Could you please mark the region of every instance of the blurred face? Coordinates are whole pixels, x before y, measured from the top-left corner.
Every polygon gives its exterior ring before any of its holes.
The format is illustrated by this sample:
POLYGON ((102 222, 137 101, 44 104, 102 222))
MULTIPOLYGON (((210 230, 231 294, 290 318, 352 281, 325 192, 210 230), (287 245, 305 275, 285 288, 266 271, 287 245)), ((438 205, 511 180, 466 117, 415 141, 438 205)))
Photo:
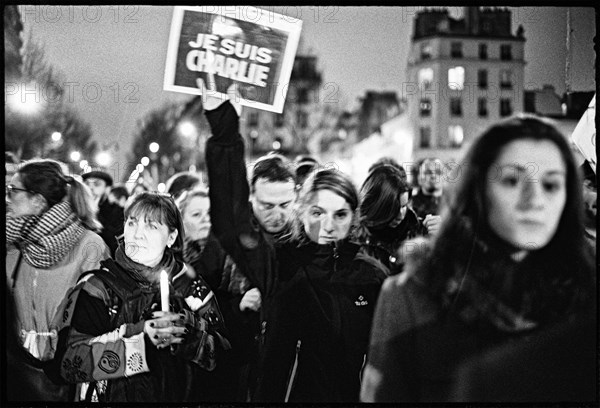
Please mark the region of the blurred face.
POLYGON ((303 220, 305 231, 310 239, 314 242, 320 244, 326 244, 343 239, 348 235, 352 222, 353 216, 351 208, 349 204, 344 198, 329 190, 320 190, 315 193, 313 198, 305 210, 303 216, 303 220))
POLYGON ((190 199, 186 206, 184 213, 182 214, 185 231, 185 235, 194 241, 207 239, 211 226, 209 210, 210 210, 210 201, 208 197, 199 197, 197 196, 190 199))
POLYGON ((594 187, 591 182, 586 180, 583 185, 583 197, 585 206, 586 222, 592 221, 595 226, 595 222, 597 213, 597 188, 594 187))
POLYGON ((442 189, 442 178, 443 170, 441 161, 437 160, 430 161, 428 160, 423 163, 420 170, 419 177, 419 183, 422 189, 426 194, 430 194, 441 193, 442 189))
POLYGON ((105 181, 101 179, 93 177, 91 177, 87 179, 86 178, 85 183, 90 189, 94 198, 94 199, 98 199, 104 195, 107 191, 107 186, 105 181))
POLYGON ((289 221, 292 214, 292 209, 296 196, 294 183, 292 181, 284 182, 271 182, 260 177, 255 184, 253 193, 251 198, 254 214, 261 225, 268 233, 279 233, 285 228, 289 221))
POLYGON ((556 231, 564 209, 566 200, 566 168, 559 150, 551 141, 518 140, 510 143, 504 147, 495 163, 489 168, 486 195, 490 226, 496 234, 519 249, 526 250, 542 248, 551 240, 556 231))
POLYGON ((401 207, 400 211, 396 218, 390 222, 389 227, 393 228, 397 227, 402 221, 406 215, 408 202, 409 201, 408 192, 406 192, 401 195, 400 199, 401 207))
POLYGON ((175 241, 178 234, 177 230, 170 232, 167 226, 159 222, 148 220, 142 215, 131 216, 126 220, 124 228, 124 236, 125 252, 128 257, 134 261, 150 267, 156 266, 161 260, 167 246, 171 246, 175 241))
POLYGON ((7 214, 12 217, 17 217, 29 215, 40 215, 43 209, 40 205, 39 198, 36 199, 35 195, 33 195, 25 191, 21 191, 25 189, 25 188, 20 179, 19 173, 13 174, 13 176, 9 184, 15 188, 10 193, 6 193, 5 198, 7 214))

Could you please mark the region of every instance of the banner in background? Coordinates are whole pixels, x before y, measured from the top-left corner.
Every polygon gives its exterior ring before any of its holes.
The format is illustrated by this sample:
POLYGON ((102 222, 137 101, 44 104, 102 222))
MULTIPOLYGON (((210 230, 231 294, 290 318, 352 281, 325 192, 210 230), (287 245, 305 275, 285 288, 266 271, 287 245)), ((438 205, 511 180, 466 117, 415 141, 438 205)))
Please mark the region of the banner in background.
POLYGON ((572 134, 571 139, 580 151, 586 160, 590 162, 592 168, 596 171, 597 156, 596 149, 596 139, 595 116, 595 105, 596 95, 594 95, 587 109, 579 121, 572 134))
POLYGON ((199 79, 201 79, 214 95, 223 97, 232 84, 238 85, 242 105, 279 113, 282 113, 303 21, 266 10, 247 6, 203 6, 199 7, 175 6, 173 15, 167 53, 164 83, 164 90, 200 95, 199 79))

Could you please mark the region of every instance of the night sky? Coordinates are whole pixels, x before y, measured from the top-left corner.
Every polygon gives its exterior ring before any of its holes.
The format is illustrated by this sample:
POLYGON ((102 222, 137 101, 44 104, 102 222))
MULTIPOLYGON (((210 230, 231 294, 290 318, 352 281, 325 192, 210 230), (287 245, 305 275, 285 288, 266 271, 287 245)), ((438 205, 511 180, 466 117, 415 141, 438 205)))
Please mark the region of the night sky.
MULTIPOLYGON (((26 31, 24 40, 31 29, 33 38, 43 44, 49 62, 64 72, 66 80, 73 91, 70 98, 85 120, 89 121, 100 147, 119 142, 117 161, 124 162, 131 145, 131 137, 138 119, 167 100, 187 100, 191 96, 162 90, 166 51, 173 7, 127 6, 98 7, 66 6, 19 6, 26 31), (102 89, 102 95, 97 94, 97 89, 102 89)), ((301 51, 317 54, 325 83, 334 83, 343 107, 354 107, 357 98, 367 90, 395 90, 401 95, 402 83, 405 79, 406 64, 415 13, 420 10, 415 7, 300 7, 270 6, 269 10, 303 19, 301 51)), ((525 56, 525 82, 538 84, 540 89, 545 83, 553 85, 560 96, 568 86, 573 91, 595 90, 593 38, 595 34, 595 13, 593 8, 571 8, 570 69, 567 80, 565 75, 567 55, 567 8, 540 7, 513 8, 513 33, 519 24, 524 25, 526 41, 525 56)), ((462 16, 462 7, 450 8, 451 16, 462 16)))

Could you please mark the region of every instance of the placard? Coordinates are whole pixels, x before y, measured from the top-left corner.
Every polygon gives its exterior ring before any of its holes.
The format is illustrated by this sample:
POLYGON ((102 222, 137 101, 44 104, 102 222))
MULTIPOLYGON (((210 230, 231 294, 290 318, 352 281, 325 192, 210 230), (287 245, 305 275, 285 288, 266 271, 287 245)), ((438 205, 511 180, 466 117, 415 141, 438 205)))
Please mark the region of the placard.
POLYGON ((248 6, 175 6, 173 16, 167 54, 164 82, 164 90, 197 95, 201 94, 199 79, 209 88, 212 95, 224 97, 232 84, 237 84, 242 105, 278 113, 282 113, 303 21, 266 10, 248 6))

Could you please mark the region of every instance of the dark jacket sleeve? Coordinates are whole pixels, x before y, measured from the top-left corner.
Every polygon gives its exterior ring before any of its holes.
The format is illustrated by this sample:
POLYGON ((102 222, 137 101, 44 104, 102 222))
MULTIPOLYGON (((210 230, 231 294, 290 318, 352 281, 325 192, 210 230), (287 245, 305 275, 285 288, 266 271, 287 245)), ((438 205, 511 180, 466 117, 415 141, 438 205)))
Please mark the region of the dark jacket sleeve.
POLYGON ((417 334, 418 328, 434 318, 435 312, 418 285, 403 274, 398 276, 388 278, 384 283, 377 304, 374 317, 367 360, 367 370, 363 382, 361 396, 369 395, 376 402, 394 402, 409 401, 413 402, 419 400, 419 364, 417 360, 419 351, 417 334))
POLYGON ((268 297, 274 293, 276 280, 274 247, 264 236, 253 219, 249 201, 249 191, 244 156, 244 142, 239 132, 239 119, 236 111, 228 100, 215 109, 205 111, 213 136, 207 140, 206 159, 208 173, 212 228, 224 249, 234 260, 244 275, 248 277, 254 286, 258 287, 264 297, 268 297))

